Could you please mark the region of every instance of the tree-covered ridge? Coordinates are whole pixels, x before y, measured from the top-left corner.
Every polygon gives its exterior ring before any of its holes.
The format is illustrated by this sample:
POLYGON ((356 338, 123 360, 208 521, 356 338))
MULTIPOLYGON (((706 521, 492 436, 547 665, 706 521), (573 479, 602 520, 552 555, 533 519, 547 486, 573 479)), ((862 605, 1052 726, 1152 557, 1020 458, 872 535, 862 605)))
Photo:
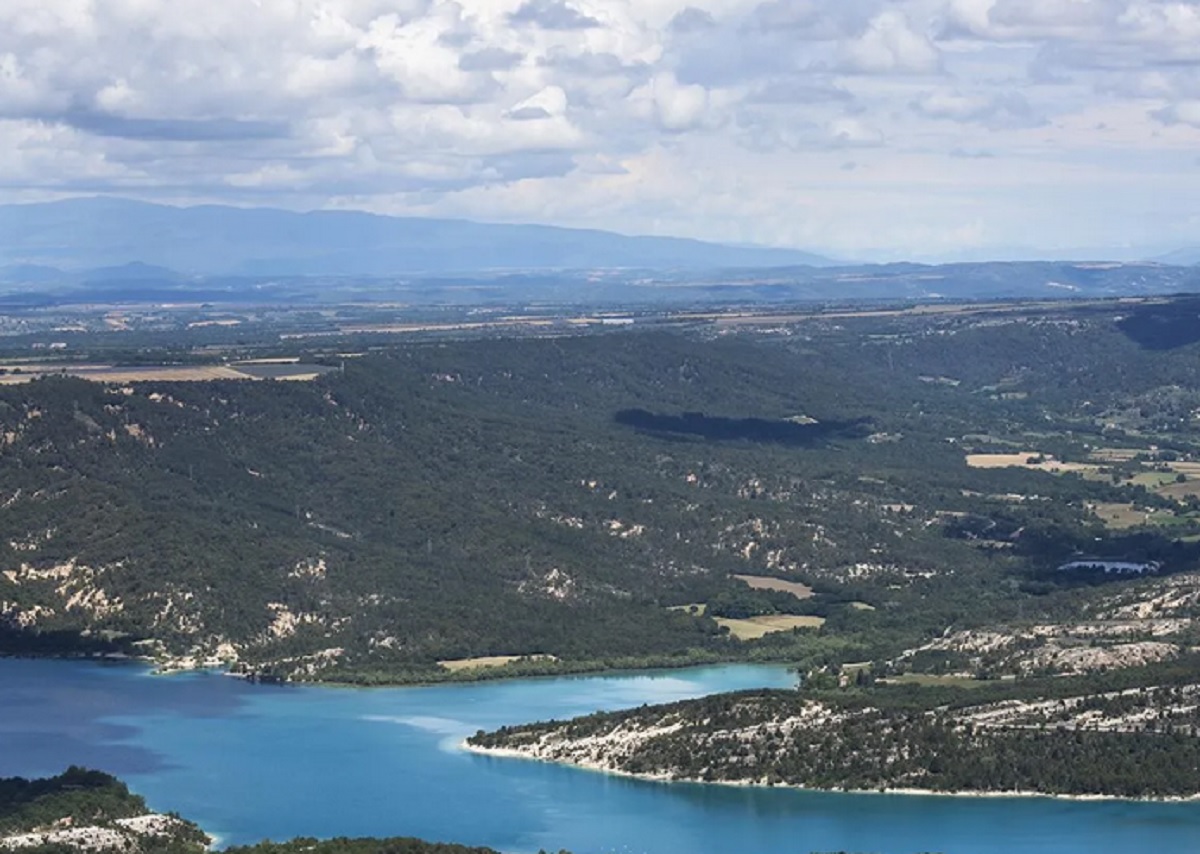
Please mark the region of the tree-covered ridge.
POLYGON ((148 810, 142 798, 129 792, 128 788, 116 778, 98 771, 72 767, 52 778, 29 780, 20 777, 0 779, 0 833, 11 834, 50 825, 65 818, 87 821, 109 821, 145 814, 148 810))
POLYGON ((895 670, 976 668, 1001 673, 1027 667, 1015 660, 975 660, 970 644, 935 646, 945 635, 1003 626, 1008 634, 1068 622, 1082 628, 1054 645, 1155 641, 1166 658, 1189 646, 1194 613, 1177 601, 1170 625, 1135 621, 1118 635, 1093 632, 1115 591, 1153 598, 1154 578, 1101 585, 1055 573, 1074 554, 1154 560, 1168 575, 1196 567, 1200 526, 1187 483, 1148 486, 1168 466, 1187 465, 1197 450, 1183 396, 1194 372, 1196 348, 1147 349, 1118 329, 1116 308, 1066 308, 1023 313, 807 320, 766 336, 705 327, 686 332, 390 344, 310 383, 142 383, 119 387, 55 378, 0 389, 0 642, 14 652, 132 649, 187 663, 223 658, 255 673, 359 681, 446 678, 436 661, 484 656, 529 656, 497 673, 536 672, 755 657, 822 665, 871 660, 895 670), (780 614, 823 618, 825 626, 737 642, 714 621, 780 614), (1055 475, 1025 467, 970 468, 966 455, 1016 450, 1078 461, 1087 474, 1055 475), (816 591, 810 600, 745 586, 739 573, 805 581, 816 591), (1123 507, 1156 523, 1108 528, 1096 508, 1123 507), (1089 455, 1109 445, 1132 450, 1128 461, 1095 462, 1089 455))
POLYGON ((161 854, 196 854, 205 850, 210 840, 197 826, 178 817, 152 814, 141 796, 131 793, 124 783, 109 774, 73 766, 55 777, 36 779, 0 778, 0 849, 12 848, 45 854, 49 852, 88 850, 96 851, 111 850, 161 854))
POLYGON ((1152 687, 1127 687, 1131 675, 1115 680, 1064 680, 1057 684, 994 685, 991 689, 947 691, 884 689, 841 692, 752 691, 572 719, 510 728, 474 735, 469 742, 478 749, 512 751, 534 758, 662 779, 785 785, 824 789, 1002 793, 1009 792, 1148 798, 1200 796, 1200 686, 1194 682, 1194 655, 1185 667, 1153 669, 1139 676, 1168 680, 1152 687))

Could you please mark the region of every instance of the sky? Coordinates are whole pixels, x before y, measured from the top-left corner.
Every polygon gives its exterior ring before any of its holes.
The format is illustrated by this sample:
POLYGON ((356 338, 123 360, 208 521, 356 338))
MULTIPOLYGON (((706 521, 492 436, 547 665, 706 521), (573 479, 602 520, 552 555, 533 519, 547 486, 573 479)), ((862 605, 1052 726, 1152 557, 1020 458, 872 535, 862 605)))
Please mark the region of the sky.
POLYGON ((175 204, 218 203, 298 209, 339 208, 505 222, 534 222, 807 249, 846 259, 925 259, 1074 255, 1138 257, 1200 244, 1200 0, 327 0, 0 0, 0 204, 104 194, 175 204))

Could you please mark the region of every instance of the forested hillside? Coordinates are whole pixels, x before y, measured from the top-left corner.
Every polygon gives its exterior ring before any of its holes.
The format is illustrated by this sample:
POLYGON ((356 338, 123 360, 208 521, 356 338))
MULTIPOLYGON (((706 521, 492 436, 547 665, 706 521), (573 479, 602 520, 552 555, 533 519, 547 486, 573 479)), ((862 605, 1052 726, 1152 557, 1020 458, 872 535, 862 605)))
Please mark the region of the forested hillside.
POLYGON ((941 792, 1034 792, 1063 795, 1100 795, 1128 798, 1196 797, 1200 792, 1200 726, 1194 656, 1176 668, 1156 667, 1118 679, 1082 679, 1000 684, 968 691, 898 688, 813 692, 745 692, 544 724, 507 728, 470 739, 477 749, 516 752, 530 757, 656 778, 856 790, 912 789, 941 792), (1133 676, 1154 681, 1154 687, 1129 688, 1133 676))
MULTIPOLYGON (((755 657, 823 664, 871 659, 882 669, 1063 670, 1078 632, 1043 633, 1036 642, 979 654, 971 633, 986 627, 1074 624, 1126 608, 1161 577, 1118 581, 1056 572, 1059 563, 1080 555, 1140 562, 1166 576, 1196 568, 1197 500, 1189 485, 1197 409, 1195 344, 1152 348, 1122 329, 1129 310, 1117 305, 939 315, 811 319, 763 332, 702 324, 686 331, 388 344, 310 382, 141 382, 122 385, 53 377, 0 388, 0 643, 19 652, 134 651, 185 666, 221 659, 258 674, 357 681, 433 679, 450 675, 439 663, 484 656, 531 657, 472 675, 755 657), (803 582, 813 595, 753 585, 735 575, 803 582)), ((1171 658, 1190 643, 1189 599, 1160 612, 1176 624, 1088 635, 1091 648, 1154 640, 1141 657, 1171 658)))

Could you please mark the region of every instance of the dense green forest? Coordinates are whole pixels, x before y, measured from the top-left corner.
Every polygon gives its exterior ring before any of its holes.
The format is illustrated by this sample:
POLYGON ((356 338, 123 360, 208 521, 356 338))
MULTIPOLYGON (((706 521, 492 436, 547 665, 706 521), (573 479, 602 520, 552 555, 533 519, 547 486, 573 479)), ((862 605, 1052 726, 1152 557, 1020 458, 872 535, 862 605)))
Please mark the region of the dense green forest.
MULTIPOLYGON (((57 376, 0 388, 0 649, 20 654, 133 653, 188 666, 219 659, 258 677, 372 682, 464 678, 738 659, 791 661, 806 670, 869 660, 881 679, 917 672, 995 675, 1082 667, 1067 641, 1031 635, 1033 627, 1113 618, 1200 564, 1200 502, 1189 490, 1200 399, 1193 389, 1198 345, 1173 330, 1170 346, 1153 346, 1154 315, 1131 325, 1127 305, 1063 306, 1020 310, 814 318, 767 329, 700 323, 673 331, 377 343, 352 359, 300 347, 294 355, 340 368, 311 382, 151 382, 104 384, 57 376), (1154 564, 1155 578, 1112 578, 1094 572, 1060 573, 1058 565, 1079 556, 1154 564), (819 617, 825 623, 740 641, 725 622, 776 615, 819 617), (1003 453, 1070 464, 1074 469, 968 466, 968 455, 1003 453), (805 582, 810 599, 746 586, 738 573, 805 582), (449 672, 437 662, 482 656, 521 657, 505 667, 449 672), (1019 643, 980 654, 968 633, 996 628, 1019 643), (1132 524, 1105 521, 1122 508, 1132 524)), ((1154 642, 1139 654, 1171 658, 1192 643, 1195 602, 1181 600, 1155 612, 1176 622, 1086 636, 1092 648, 1154 642)))

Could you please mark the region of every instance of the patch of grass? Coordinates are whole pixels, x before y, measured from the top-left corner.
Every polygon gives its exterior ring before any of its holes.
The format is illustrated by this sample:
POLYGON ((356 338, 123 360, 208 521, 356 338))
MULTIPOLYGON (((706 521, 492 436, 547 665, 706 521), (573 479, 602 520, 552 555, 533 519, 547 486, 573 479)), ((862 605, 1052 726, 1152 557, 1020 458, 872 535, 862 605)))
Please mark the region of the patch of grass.
POLYGON ((1139 526, 1145 524, 1149 524, 1153 514, 1132 504, 1110 503, 1098 503, 1092 506, 1093 511, 1104 523, 1106 527, 1120 530, 1139 526))
POLYGON ((523 659, 532 660, 556 660, 556 656, 540 654, 521 656, 510 655, 490 656, 450 660, 440 660, 438 665, 453 672, 483 668, 501 667, 523 659))
POLYGON ((1148 489, 1155 490, 1166 485, 1175 483, 1177 474, 1169 472, 1146 471, 1137 474, 1128 482, 1132 484, 1144 486, 1148 489))
POLYGON ((771 577, 748 575, 734 575, 732 577, 746 584, 753 589, 778 591, 788 593, 801 600, 811 598, 814 594, 813 589, 799 582, 793 582, 771 577))
POLYGON ((1200 496, 1200 479, 1191 480, 1181 483, 1176 483, 1173 476, 1170 481, 1154 490, 1158 495, 1175 500, 1181 500, 1193 496, 1200 496))

